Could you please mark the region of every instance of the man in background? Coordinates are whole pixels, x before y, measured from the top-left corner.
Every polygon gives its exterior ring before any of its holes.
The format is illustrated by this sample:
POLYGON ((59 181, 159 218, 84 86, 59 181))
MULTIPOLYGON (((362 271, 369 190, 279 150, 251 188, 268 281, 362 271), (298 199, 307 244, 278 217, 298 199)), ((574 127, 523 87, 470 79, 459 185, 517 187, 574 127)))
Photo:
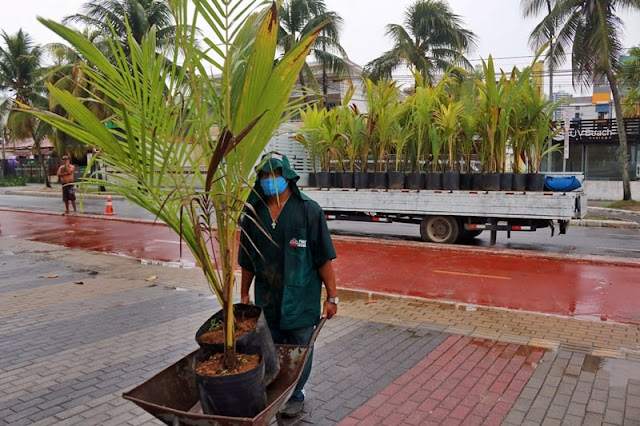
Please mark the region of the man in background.
POLYGON ((63 164, 58 168, 57 175, 63 185, 62 191, 63 199, 65 206, 65 215, 69 215, 69 202, 72 203, 74 214, 77 214, 76 199, 73 181, 74 183, 75 166, 71 164, 68 155, 62 156, 63 164))

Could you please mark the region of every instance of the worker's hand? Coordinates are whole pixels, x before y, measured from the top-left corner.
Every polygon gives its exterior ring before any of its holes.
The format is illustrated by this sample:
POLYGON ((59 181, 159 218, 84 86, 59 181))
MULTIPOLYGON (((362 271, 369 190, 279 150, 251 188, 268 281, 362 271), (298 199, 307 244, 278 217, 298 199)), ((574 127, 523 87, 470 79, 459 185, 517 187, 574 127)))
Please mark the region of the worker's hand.
POLYGON ((325 300, 323 304, 322 318, 330 319, 331 318, 335 315, 337 314, 338 306, 337 304, 332 303, 325 300))
POLYGON ((241 296, 241 300, 240 300, 242 304, 251 304, 250 298, 249 295, 243 295, 245 296, 241 296))

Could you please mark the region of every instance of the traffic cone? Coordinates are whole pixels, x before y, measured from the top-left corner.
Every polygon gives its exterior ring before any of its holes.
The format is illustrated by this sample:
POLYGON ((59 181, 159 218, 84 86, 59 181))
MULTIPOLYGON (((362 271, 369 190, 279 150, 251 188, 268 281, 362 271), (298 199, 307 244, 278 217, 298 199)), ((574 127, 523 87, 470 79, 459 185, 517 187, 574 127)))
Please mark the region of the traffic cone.
POLYGON ((112 195, 108 194, 107 199, 104 215, 115 215, 113 208, 111 196, 112 195))

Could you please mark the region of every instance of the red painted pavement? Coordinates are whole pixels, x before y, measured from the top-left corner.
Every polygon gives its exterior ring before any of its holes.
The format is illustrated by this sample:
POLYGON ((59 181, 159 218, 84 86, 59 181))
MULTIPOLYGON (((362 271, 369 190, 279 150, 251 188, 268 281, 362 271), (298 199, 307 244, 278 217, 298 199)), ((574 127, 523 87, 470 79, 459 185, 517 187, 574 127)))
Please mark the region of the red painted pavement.
MULTIPOLYGON (((560 257, 540 256, 533 253, 508 254, 504 251, 484 248, 445 248, 422 243, 381 241, 373 239, 333 236, 338 256, 335 265, 339 286, 352 289, 523 310, 527 311, 610 320, 628 323, 640 324, 640 263, 582 261, 575 257, 560 257)), ((166 225, 105 219, 99 217, 67 216, 0 210, 0 235, 26 239, 162 262, 181 262, 179 238, 166 225)), ((183 247, 182 263, 193 264, 193 258, 183 247)))
POLYGON ((414 425, 433 424, 500 425, 516 401, 544 353, 544 349, 460 336, 451 336, 408 371, 340 422, 340 426, 380 424, 401 424, 414 425))

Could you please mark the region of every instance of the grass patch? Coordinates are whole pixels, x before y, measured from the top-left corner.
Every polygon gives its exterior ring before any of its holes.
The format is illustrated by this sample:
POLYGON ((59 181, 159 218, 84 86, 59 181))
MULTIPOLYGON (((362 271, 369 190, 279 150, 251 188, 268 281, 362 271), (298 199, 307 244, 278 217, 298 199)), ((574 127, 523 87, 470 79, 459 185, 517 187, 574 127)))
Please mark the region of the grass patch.
POLYGON ((616 209, 633 211, 640 212, 640 201, 632 200, 621 200, 610 203, 602 207, 616 209))
POLYGON ((26 186, 27 180, 25 177, 7 176, 2 180, 0 180, 0 187, 26 186))

